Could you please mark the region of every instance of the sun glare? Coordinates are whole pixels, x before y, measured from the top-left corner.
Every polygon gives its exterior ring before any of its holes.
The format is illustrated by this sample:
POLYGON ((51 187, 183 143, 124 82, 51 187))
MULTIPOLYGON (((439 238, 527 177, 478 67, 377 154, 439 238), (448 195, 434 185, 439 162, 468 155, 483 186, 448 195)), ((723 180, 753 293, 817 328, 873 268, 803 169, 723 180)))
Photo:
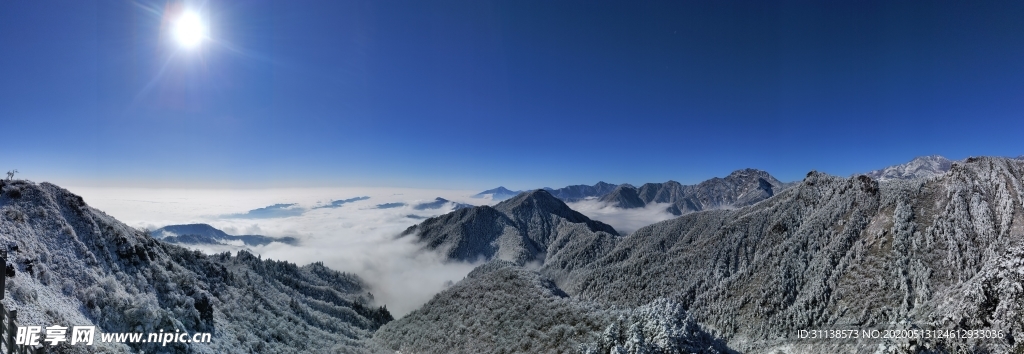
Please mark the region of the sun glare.
POLYGON ((172 33, 175 40, 183 47, 187 49, 195 48, 205 39, 207 34, 206 27, 201 18, 197 13, 190 11, 184 11, 181 15, 175 22, 173 26, 172 33))

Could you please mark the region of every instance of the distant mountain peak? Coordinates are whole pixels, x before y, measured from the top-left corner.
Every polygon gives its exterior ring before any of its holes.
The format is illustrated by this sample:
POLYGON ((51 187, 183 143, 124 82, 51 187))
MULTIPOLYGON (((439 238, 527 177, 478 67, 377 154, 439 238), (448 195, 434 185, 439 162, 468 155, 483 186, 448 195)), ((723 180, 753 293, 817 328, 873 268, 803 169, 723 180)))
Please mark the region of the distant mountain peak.
POLYGON ((880 181, 923 178, 927 178, 941 175, 949 171, 952 166, 953 161, 939 155, 918 156, 906 163, 868 172, 864 175, 880 181))
POLYGON ((229 236, 228 234, 208 224, 200 223, 196 223, 194 224, 170 225, 151 231, 153 237, 160 238, 191 234, 192 235, 202 235, 217 239, 229 236))
POLYGON ((489 190, 482 192, 483 193, 512 193, 514 192, 502 186, 499 186, 499 187, 489 190))
POLYGON ((749 175, 753 175, 762 177, 771 175, 767 172, 762 170, 751 168, 742 169, 736 170, 730 173, 727 177, 744 177, 749 175))
POLYGON ((293 237, 273 237, 258 235, 231 235, 208 224, 199 223, 195 224, 175 225, 169 225, 149 232, 153 237, 171 243, 190 245, 207 244, 223 244, 230 241, 242 241, 245 245, 252 246, 266 245, 273 242, 277 242, 294 245, 298 244, 298 240, 293 237))
POLYGON ((499 187, 481 192, 472 197, 479 198, 484 198, 489 196, 493 200, 502 200, 507 199, 522 193, 522 191, 512 191, 500 185, 499 187))

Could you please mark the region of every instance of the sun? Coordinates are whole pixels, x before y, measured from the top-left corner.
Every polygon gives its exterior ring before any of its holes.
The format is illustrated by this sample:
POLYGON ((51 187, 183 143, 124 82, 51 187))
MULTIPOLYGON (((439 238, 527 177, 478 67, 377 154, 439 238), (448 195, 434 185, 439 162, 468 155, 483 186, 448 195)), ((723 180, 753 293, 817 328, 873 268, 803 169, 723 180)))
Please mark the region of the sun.
POLYGON ((172 29, 172 36, 182 48, 191 49, 197 47, 207 38, 207 28, 201 17, 196 12, 190 11, 185 11, 174 21, 172 29))

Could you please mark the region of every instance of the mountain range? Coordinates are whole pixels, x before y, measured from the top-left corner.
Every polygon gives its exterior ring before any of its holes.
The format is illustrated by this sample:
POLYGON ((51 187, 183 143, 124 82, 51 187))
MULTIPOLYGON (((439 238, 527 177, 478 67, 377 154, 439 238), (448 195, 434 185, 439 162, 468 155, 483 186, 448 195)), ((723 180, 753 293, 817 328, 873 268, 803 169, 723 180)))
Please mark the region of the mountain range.
MULTIPOLYGON (((740 207, 752 204, 770 197, 779 191, 795 184, 782 182, 764 171, 753 169, 736 170, 724 178, 713 178, 694 185, 683 185, 675 181, 660 183, 647 183, 639 188, 629 184, 616 185, 602 182, 592 185, 573 185, 557 189, 543 188, 562 201, 569 203, 590 199, 597 199, 611 206, 622 208, 642 208, 651 203, 666 203, 671 204, 666 210, 674 215, 703 210, 740 207)), ((864 173, 868 177, 879 181, 900 180, 935 177, 946 173, 956 161, 937 155, 917 157, 906 163, 864 173)), ((505 200, 524 191, 510 191, 503 186, 474 195, 478 198, 490 194, 494 200, 505 200)), ((1024 155, 1013 159, 1024 160, 1024 155)))
POLYGON ((603 196, 600 200, 620 208, 640 208, 652 203, 668 203, 667 211, 675 215, 710 209, 723 209, 740 207, 753 204, 769 198, 789 186, 776 179, 766 172, 753 169, 737 170, 724 178, 713 178, 695 185, 683 185, 674 181, 662 183, 647 183, 639 188, 628 185, 621 185, 608 195, 603 196))
MULTIPOLYGON (((510 234, 531 233, 530 240, 563 240, 531 243, 534 257, 509 263, 497 252, 457 252, 448 256, 483 255, 492 262, 411 314, 386 325, 373 335, 375 344, 391 350, 438 353, 483 348, 480 352, 680 352, 665 343, 702 343, 695 352, 981 352, 1004 353, 1024 351, 1024 290, 1024 162, 1015 159, 979 157, 952 164, 948 172, 934 177, 878 181, 865 175, 843 178, 812 171, 802 181, 762 201, 742 207, 695 212, 645 227, 625 237, 597 229, 583 217, 568 224, 556 211, 566 206, 538 191, 515 198, 544 202, 514 203, 520 215, 530 215, 528 226, 502 226, 510 234), (806 329, 987 331, 995 338, 943 337, 799 340, 794 333, 806 329), (689 326, 669 320, 693 321, 692 331, 665 329, 689 326), (573 226, 581 236, 565 238, 565 230, 573 226), (616 311, 645 312, 633 318, 616 311), (429 346, 423 338, 436 338, 429 346)), ((463 249, 502 249, 506 246, 493 237, 496 231, 463 233, 457 238, 443 237, 459 230, 472 231, 487 225, 465 215, 491 210, 479 207, 460 211, 464 217, 428 220, 408 232, 427 248, 472 245, 463 249)), ((506 216, 498 204, 492 219, 506 216)), ((764 179, 751 173, 736 179, 764 179)))
MULTIPOLYGON (((660 183, 647 183, 638 188, 628 184, 615 185, 603 182, 599 182, 593 186, 583 185, 575 185, 557 189, 543 188, 554 197, 568 203, 576 202, 588 199, 596 199, 610 206, 627 209, 634 208, 641 208, 653 203, 669 204, 665 210, 677 216, 686 213, 710 209, 734 208, 753 204, 770 197, 779 191, 794 184, 783 183, 766 172, 754 169, 736 170, 724 178, 713 178, 695 185, 683 185, 675 181, 660 183)), ((511 198, 516 193, 501 187, 476 194, 507 197, 511 198)))

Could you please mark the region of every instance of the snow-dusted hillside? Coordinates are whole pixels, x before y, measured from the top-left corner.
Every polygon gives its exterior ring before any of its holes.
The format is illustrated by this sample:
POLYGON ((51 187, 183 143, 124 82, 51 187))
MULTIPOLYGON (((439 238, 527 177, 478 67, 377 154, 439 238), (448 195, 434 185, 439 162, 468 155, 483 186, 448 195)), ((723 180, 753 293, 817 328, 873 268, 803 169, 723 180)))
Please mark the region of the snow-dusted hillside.
POLYGON ((99 332, 157 332, 161 331, 208 332, 213 334, 212 343, 172 344, 167 345, 135 343, 130 346, 97 343, 95 347, 80 346, 59 348, 58 352, 89 351, 107 353, 123 352, 264 353, 363 352, 363 339, 392 318, 386 309, 373 306, 373 297, 358 276, 333 271, 317 263, 299 267, 291 263, 263 260, 246 252, 210 256, 159 241, 88 206, 82 198, 52 184, 21 181, 0 182, 0 246, 7 248, 15 276, 7 278, 5 307, 18 310, 20 325, 96 325, 99 332))

